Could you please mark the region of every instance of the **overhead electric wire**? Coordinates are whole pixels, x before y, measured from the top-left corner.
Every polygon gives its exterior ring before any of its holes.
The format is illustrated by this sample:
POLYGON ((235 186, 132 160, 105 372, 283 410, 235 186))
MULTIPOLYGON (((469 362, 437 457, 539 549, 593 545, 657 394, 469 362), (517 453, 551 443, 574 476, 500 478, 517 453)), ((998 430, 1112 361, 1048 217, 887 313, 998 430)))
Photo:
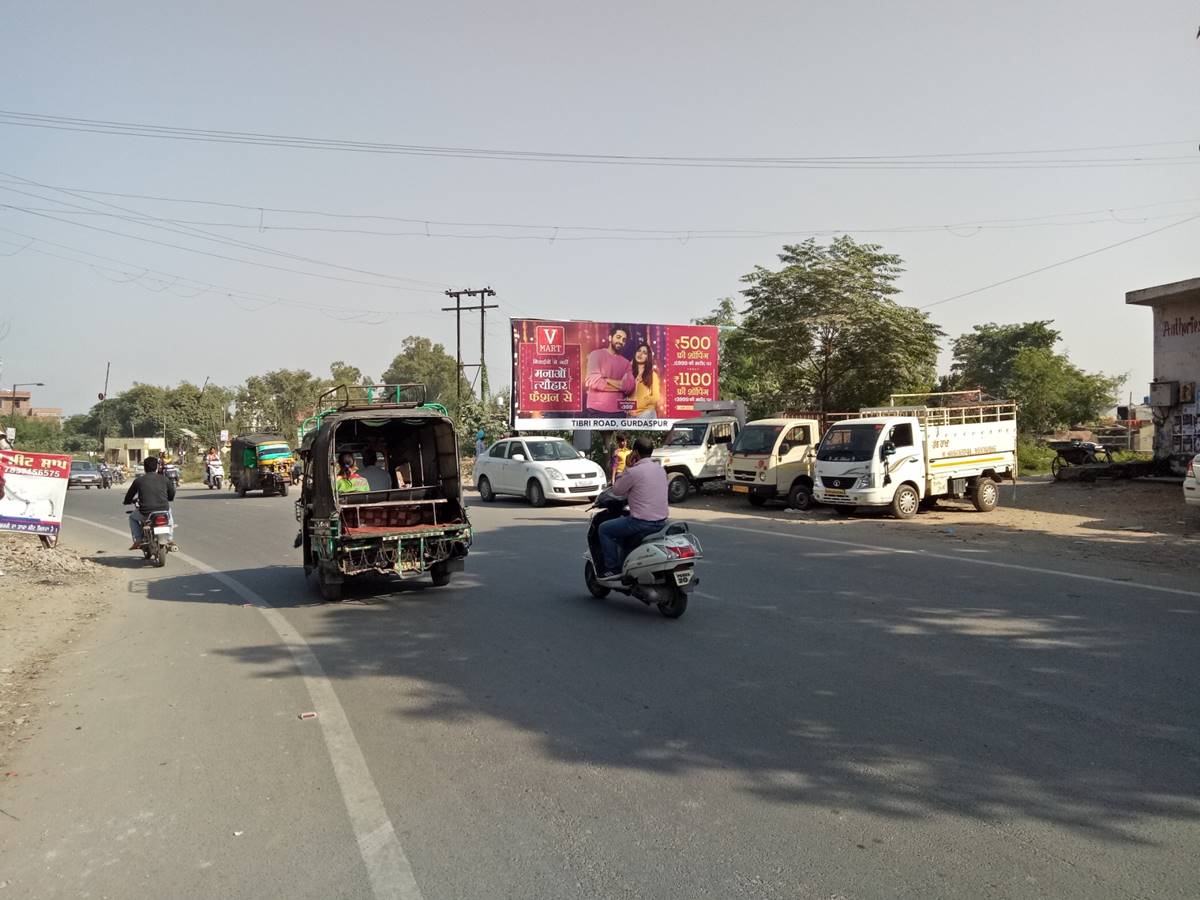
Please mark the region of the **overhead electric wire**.
POLYGON ((121 136, 298 149, 466 159, 480 159, 567 164, 673 167, 838 169, 861 170, 966 170, 1049 168, 1138 167, 1200 164, 1196 156, 1141 156, 1039 159, 1034 157, 1066 153, 1098 153, 1195 144, 1195 141, 1172 141, 1070 148, 925 154, 833 156, 679 156, 593 153, 422 145, 306 137, 256 132, 189 128, 6 111, 0 110, 0 125, 17 126, 121 136))

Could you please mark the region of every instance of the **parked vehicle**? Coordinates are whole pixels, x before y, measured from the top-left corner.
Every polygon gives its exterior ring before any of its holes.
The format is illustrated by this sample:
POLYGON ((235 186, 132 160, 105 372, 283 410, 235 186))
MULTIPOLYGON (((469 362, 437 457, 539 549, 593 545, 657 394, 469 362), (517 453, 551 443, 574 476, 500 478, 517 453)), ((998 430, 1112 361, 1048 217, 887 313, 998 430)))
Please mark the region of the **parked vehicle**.
POLYGON ((735 416, 712 415, 678 421, 666 437, 663 446, 654 450, 653 459, 661 464, 668 474, 668 500, 671 504, 684 502, 691 487, 700 490, 704 484, 724 480, 730 458, 730 448, 740 432, 741 424, 735 416))
POLYGON ((320 396, 320 421, 307 431, 301 446, 302 486, 295 513, 302 526, 297 538, 306 576, 314 574, 323 599, 340 601, 345 578, 365 573, 393 574, 407 579, 429 574, 435 586, 448 585, 454 572, 463 570, 473 534, 462 499, 458 444, 453 421, 441 412, 424 407, 424 385, 341 386, 320 396), (385 462, 392 486, 386 490, 338 491, 336 468, 339 456, 350 452, 359 461, 367 450, 385 462), (376 399, 382 393, 390 402, 376 399))
POLYGON ((1189 506, 1200 507, 1200 453, 1198 453, 1188 462, 1183 487, 1183 493, 1185 504, 1189 506))
POLYGON ((293 460, 290 446, 281 435, 268 433, 252 433, 235 436, 231 443, 229 486, 243 498, 248 491, 262 491, 264 496, 276 494, 287 496, 293 460))
POLYGON ((211 490, 221 488, 224 477, 224 469, 222 461, 219 458, 211 462, 206 462, 206 470, 204 483, 211 490))
POLYGON ((772 418, 747 423, 731 448, 727 482, 733 493, 745 495, 752 506, 761 506, 771 499, 785 500, 790 507, 807 511, 813 504, 813 480, 816 446, 819 440, 820 426, 816 419, 772 418))
POLYGON ((89 490, 93 487, 101 488, 103 484, 102 474, 95 464, 86 460, 72 460, 68 480, 68 487, 82 487, 89 490))
POLYGON ((703 555, 700 543, 684 522, 671 521, 660 531, 642 537, 635 546, 628 548, 622 567, 620 585, 601 583, 597 578, 595 561, 601 559, 598 530, 604 522, 627 514, 626 500, 613 496, 609 487, 598 496, 592 508, 600 510, 592 516, 587 534, 588 552, 585 556, 584 579, 589 592, 598 599, 603 599, 613 590, 635 597, 648 605, 654 604, 666 618, 678 618, 687 610, 688 595, 700 584, 694 565, 703 555))
POLYGON ((908 519, 940 497, 969 497, 978 511, 990 511, 999 503, 998 479, 1016 476, 1016 404, 1004 401, 982 401, 977 392, 956 392, 952 394, 894 395, 888 407, 861 410, 859 416, 829 425, 817 450, 815 499, 848 514, 858 506, 889 508, 897 518, 908 519), (921 398, 944 398, 954 406, 900 406, 896 401, 921 398))
POLYGON ((165 566, 167 554, 175 549, 173 538, 173 529, 169 510, 155 510, 144 514, 142 526, 142 539, 140 547, 145 559, 149 560, 157 567, 165 566))
POLYGON ((474 462, 474 476, 481 499, 490 503, 500 494, 523 496, 535 507, 543 507, 548 500, 565 501, 594 500, 605 486, 606 477, 602 468, 586 458, 584 453, 576 450, 565 440, 555 437, 526 437, 500 440, 474 462))

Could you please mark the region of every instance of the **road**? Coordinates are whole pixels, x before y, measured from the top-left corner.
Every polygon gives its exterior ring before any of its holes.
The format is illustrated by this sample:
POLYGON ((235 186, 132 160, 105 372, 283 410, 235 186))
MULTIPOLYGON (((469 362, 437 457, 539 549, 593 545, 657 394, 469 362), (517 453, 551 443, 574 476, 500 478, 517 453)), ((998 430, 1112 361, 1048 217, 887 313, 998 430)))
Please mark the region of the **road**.
POLYGON ((466 570, 448 589, 374 582, 351 589, 343 605, 321 604, 298 568, 291 500, 184 489, 175 505, 183 554, 156 571, 124 551, 123 525, 117 492, 71 492, 71 540, 128 576, 112 612, 64 663, 55 687, 62 699, 25 753, 30 774, 2 793, 0 877, 13 897, 606 898, 1195 897, 1200 834, 1200 599, 1193 582, 1145 573, 1146 585, 1054 575, 1055 562, 912 553, 902 537, 865 540, 852 521, 813 540, 802 524, 704 512, 694 522, 706 551, 700 592, 677 622, 626 598, 591 600, 582 586, 583 510, 470 500, 477 539, 466 570))

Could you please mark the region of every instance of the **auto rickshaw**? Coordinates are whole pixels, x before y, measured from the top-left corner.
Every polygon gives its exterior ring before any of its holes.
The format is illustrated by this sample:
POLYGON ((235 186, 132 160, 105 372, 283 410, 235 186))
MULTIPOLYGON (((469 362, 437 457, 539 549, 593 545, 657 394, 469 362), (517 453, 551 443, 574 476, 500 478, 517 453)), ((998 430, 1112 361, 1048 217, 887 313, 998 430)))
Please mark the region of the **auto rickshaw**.
POLYGON ((317 408, 323 411, 304 435, 300 451, 303 468, 301 496, 296 503, 296 516, 302 527, 296 543, 300 548, 306 577, 315 574, 320 595, 328 601, 340 601, 345 578, 366 573, 392 574, 408 580, 429 573, 435 586, 448 585, 454 572, 463 570, 471 541, 471 528, 463 502, 457 438, 453 422, 445 414, 424 404, 424 385, 341 386, 323 394, 317 408), (338 459, 352 453, 359 476, 338 481, 338 459), (369 472, 376 489, 367 489, 364 459, 384 462, 381 472, 369 472))
POLYGON ((279 434, 255 433, 235 436, 231 444, 229 486, 242 498, 248 491, 261 490, 265 496, 276 494, 287 496, 293 459, 291 449, 287 441, 279 434))

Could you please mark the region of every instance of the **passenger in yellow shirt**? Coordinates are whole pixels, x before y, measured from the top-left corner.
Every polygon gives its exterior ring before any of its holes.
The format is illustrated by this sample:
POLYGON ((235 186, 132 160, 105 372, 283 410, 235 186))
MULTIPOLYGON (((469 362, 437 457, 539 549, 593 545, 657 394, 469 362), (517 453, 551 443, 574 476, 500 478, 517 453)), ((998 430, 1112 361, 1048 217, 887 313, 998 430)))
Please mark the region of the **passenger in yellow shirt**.
POLYGON ((617 437, 617 444, 616 448, 613 452, 610 463, 611 475, 611 480, 615 482, 616 478, 624 472, 631 451, 627 444, 627 439, 623 436, 617 437))
POLYGON ((634 394, 635 405, 632 415, 641 418, 665 418, 662 401, 659 375, 655 372, 653 353, 649 344, 643 341, 636 348, 632 363, 632 368, 636 383, 634 394))

